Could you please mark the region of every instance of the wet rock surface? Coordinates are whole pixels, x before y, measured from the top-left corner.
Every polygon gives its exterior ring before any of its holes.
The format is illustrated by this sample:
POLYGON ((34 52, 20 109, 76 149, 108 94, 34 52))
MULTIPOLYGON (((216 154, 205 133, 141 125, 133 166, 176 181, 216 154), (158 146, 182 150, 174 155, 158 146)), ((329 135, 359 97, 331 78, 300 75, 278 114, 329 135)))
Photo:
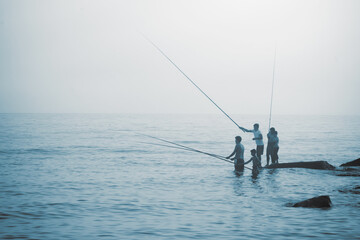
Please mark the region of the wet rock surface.
POLYGON ((346 163, 340 165, 341 167, 350 166, 360 166, 360 158, 357 159, 346 163))
POLYGON ((296 203, 291 206, 293 207, 297 207, 314 208, 327 208, 331 207, 332 203, 329 196, 325 195, 321 196, 320 196, 312 198, 296 203))
POLYGON ((264 167, 269 169, 282 168, 305 168, 312 169, 329 170, 333 170, 336 168, 333 166, 325 161, 313 161, 309 162, 298 162, 284 163, 272 164, 268 166, 264 167))

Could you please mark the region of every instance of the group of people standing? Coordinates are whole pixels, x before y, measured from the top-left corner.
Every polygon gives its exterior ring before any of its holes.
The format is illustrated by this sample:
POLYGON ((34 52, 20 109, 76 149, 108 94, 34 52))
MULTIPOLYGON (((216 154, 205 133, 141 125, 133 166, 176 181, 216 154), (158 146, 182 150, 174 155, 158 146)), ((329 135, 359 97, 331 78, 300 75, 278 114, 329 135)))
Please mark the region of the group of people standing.
MULTIPOLYGON (((234 160, 235 171, 244 171, 244 165, 253 162, 253 166, 252 170, 254 174, 259 172, 259 170, 261 167, 261 157, 264 151, 264 143, 262 134, 259 128, 259 124, 257 123, 253 125, 253 129, 249 130, 242 127, 239 128, 245 132, 252 132, 254 135, 253 141, 254 140, 256 144, 256 149, 253 149, 250 151, 252 156, 251 159, 244 163, 244 154, 245 148, 241 143, 242 139, 239 135, 235 137, 235 143, 236 143, 234 151, 226 158, 229 159, 233 156, 232 160, 234 160)), ((279 140, 277 131, 272 127, 269 131, 267 135, 268 140, 267 145, 266 151, 267 167, 268 165, 271 157, 271 164, 275 164, 278 163, 279 140)))

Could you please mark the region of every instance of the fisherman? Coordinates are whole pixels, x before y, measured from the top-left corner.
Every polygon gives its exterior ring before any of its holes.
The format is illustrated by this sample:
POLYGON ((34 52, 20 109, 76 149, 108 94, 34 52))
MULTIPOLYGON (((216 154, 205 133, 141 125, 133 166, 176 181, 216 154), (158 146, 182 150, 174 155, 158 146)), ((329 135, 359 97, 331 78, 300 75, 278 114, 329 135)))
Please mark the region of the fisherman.
MULTIPOLYGON (((266 152, 267 163, 266 166, 270 165, 269 164, 270 158, 271 155, 272 157, 274 147, 276 143, 275 128, 273 127, 271 127, 268 134, 267 135, 268 140, 266 152)), ((273 159, 272 158, 272 163, 274 163, 273 159)))
POLYGON ((253 149, 250 151, 252 156, 251 159, 244 163, 244 165, 250 163, 251 161, 253 162, 252 173, 254 175, 260 174, 259 173, 259 172, 261 168, 261 163, 258 157, 257 158, 257 153, 255 149, 253 149))
POLYGON ((261 131, 259 129, 259 124, 257 123, 256 122, 253 126, 253 130, 249 130, 242 127, 240 127, 240 129, 246 132, 252 132, 254 134, 254 138, 251 140, 254 140, 257 146, 256 148, 257 156, 260 161, 260 165, 261 163, 261 155, 263 155, 264 149, 263 137, 261 131))
POLYGON ((235 156, 230 160, 234 160, 234 166, 236 171, 244 171, 244 147, 241 143, 242 139, 240 136, 236 136, 235 138, 235 142, 236 144, 233 152, 227 157, 225 158, 230 159, 234 154, 235 156))
POLYGON ((274 145, 272 150, 271 157, 272 164, 277 163, 278 163, 278 159, 279 159, 278 155, 279 147, 279 139, 277 135, 279 133, 276 131, 274 131, 274 135, 273 137, 274 141, 274 145))

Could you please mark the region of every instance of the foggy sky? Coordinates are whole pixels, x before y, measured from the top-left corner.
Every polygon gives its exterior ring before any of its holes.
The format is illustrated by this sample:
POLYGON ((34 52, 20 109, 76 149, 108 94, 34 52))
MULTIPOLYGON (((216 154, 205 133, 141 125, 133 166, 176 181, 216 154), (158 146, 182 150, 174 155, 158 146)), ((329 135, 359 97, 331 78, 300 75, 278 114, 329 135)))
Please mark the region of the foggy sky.
POLYGON ((141 36, 142 32, 155 43, 226 112, 242 114, 268 114, 269 110, 275 49, 277 48, 273 105, 273 114, 331 114, 360 115, 360 2, 356 0, 293 1, 289 0, 277 1, 216 1, 202 0, 126 1, 22 0, 0 0, 0 112, 51 112, 150 113, 220 113, 217 109, 193 86, 152 46, 141 36))

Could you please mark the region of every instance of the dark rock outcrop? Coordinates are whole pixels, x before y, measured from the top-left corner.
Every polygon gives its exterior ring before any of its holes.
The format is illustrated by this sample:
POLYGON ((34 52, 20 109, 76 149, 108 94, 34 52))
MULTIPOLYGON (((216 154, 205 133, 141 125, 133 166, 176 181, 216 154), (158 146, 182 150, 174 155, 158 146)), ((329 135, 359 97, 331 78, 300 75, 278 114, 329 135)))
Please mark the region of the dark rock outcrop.
POLYGON ((296 203, 291 207, 298 207, 315 208, 327 208, 331 207, 331 201, 329 196, 325 195, 324 196, 320 196, 316 197, 303 201, 296 203))
POLYGON ((301 168, 316 169, 327 170, 331 170, 335 169, 335 167, 325 161, 313 161, 311 162, 299 162, 285 163, 273 164, 266 167, 265 168, 273 169, 276 168, 301 168))
POLYGON ((354 160, 350 162, 345 163, 340 165, 341 167, 352 166, 360 166, 360 158, 355 160, 354 160))

